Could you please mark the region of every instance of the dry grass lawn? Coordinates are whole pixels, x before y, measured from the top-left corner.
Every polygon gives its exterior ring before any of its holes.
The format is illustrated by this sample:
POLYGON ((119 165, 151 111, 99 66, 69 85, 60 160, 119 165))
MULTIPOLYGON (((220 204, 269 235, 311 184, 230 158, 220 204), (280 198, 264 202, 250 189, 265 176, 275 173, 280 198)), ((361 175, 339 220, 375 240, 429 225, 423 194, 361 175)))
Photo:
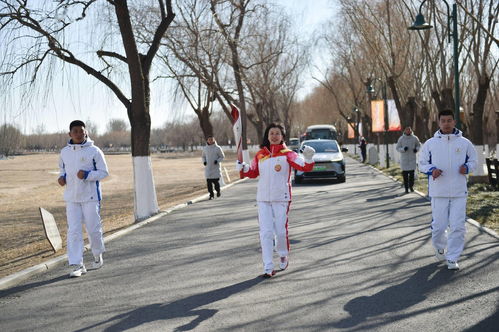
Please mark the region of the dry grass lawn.
MULTIPOLYGON (((57 184, 58 172, 58 154, 33 154, 0 161, 0 253, 0 278, 65 253, 65 247, 55 255, 45 236, 38 208, 42 207, 53 214, 58 225, 65 246, 66 237, 65 204, 63 200, 63 188, 57 184)), ((152 162, 158 201, 161 211, 206 193, 204 174, 204 167, 201 162, 201 151, 191 153, 175 154, 152 154, 152 162)), ((105 155, 111 175, 102 182, 103 198, 101 211, 104 231, 108 235, 133 223, 133 180, 131 155, 105 155)), ((234 170, 235 155, 229 153, 223 165, 228 169, 231 180, 238 180, 238 175, 234 170)))

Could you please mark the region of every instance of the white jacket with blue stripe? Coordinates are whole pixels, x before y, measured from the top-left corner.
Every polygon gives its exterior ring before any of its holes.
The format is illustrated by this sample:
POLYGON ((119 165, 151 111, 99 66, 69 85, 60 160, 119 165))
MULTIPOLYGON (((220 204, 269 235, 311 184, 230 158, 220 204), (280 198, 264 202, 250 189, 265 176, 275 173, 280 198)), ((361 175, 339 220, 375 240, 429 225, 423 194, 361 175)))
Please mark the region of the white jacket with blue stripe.
POLYGON ((102 194, 100 181, 108 176, 108 168, 102 151, 92 143, 94 142, 88 138, 82 144, 72 144, 71 139, 68 143, 68 145, 61 150, 59 162, 60 173, 59 175, 64 177, 66 181, 66 186, 64 194, 64 200, 68 202, 76 202, 99 201, 102 199, 102 194), (80 179, 76 176, 79 170, 84 170, 85 174, 84 179, 80 179))
POLYGON ((434 137, 425 142, 419 156, 419 168, 421 172, 425 173, 429 176, 428 183, 429 197, 460 197, 467 196, 467 180, 466 176, 458 171, 463 164, 467 167, 467 174, 475 170, 477 162, 477 153, 474 147, 470 141, 462 136, 462 131, 455 129, 451 134, 443 134, 440 130, 435 133, 434 137), (433 169, 439 169, 443 171, 439 177, 435 179, 431 176, 433 169))

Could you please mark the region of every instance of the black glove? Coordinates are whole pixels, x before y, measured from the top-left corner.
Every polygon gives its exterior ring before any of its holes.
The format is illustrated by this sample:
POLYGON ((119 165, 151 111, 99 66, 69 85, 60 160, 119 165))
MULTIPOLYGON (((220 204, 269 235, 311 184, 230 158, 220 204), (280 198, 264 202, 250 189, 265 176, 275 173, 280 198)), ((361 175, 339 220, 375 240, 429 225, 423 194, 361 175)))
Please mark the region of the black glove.
POLYGON ((408 149, 408 147, 404 147, 404 151, 407 151, 408 149))
POLYGON ((216 159, 214 162, 215 165, 218 163, 216 159))
POLYGON ((418 151, 415 147, 413 150, 414 153, 417 153, 418 151))
POLYGON ((204 166, 208 165, 207 164, 206 160, 204 163, 203 161, 204 166))

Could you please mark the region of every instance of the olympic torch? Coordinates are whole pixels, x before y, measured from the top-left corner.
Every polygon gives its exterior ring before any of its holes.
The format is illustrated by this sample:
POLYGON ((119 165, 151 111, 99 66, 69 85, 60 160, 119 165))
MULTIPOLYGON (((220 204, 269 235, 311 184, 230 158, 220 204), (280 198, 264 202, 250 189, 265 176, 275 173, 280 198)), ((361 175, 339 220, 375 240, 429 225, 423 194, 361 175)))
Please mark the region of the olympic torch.
MULTIPOLYGON (((241 115, 240 111, 235 105, 231 104, 231 114, 232 118, 233 130, 234 135, 238 161, 242 163, 243 162, 242 139, 242 126, 241 115)), ((240 171, 240 179, 244 178, 243 173, 244 172, 240 171)))

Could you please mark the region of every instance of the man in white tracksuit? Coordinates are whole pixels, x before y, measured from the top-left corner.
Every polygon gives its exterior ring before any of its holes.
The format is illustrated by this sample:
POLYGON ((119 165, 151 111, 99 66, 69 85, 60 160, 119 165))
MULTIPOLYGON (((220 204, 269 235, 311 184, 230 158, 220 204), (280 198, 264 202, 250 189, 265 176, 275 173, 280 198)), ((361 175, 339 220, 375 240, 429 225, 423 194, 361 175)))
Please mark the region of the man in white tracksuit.
POLYGON ((428 175, 428 191, 431 198, 432 214, 432 243, 438 260, 447 260, 448 269, 455 270, 459 269, 458 261, 464 247, 465 238, 466 202, 468 193, 467 188, 467 179, 466 175, 474 170, 476 166, 477 154, 475 149, 471 142, 462 136, 462 132, 455 128, 454 112, 448 109, 440 112, 438 116, 439 128, 435 135, 424 144, 419 156, 419 170, 428 175))
POLYGON ((69 134, 71 138, 67 146, 61 150, 59 163, 60 171, 58 182, 61 186, 66 186, 64 197, 66 203, 67 223, 68 227, 67 234, 67 248, 68 260, 71 267, 70 277, 78 277, 87 272, 83 260, 84 246, 82 228, 84 222, 87 232, 92 252, 94 257, 93 268, 98 270, 103 264, 102 254, 105 250, 100 214, 100 201, 102 197, 100 180, 108 176, 108 170, 104 155, 100 149, 93 145, 93 141, 88 138, 84 123, 79 120, 71 121, 69 134))

